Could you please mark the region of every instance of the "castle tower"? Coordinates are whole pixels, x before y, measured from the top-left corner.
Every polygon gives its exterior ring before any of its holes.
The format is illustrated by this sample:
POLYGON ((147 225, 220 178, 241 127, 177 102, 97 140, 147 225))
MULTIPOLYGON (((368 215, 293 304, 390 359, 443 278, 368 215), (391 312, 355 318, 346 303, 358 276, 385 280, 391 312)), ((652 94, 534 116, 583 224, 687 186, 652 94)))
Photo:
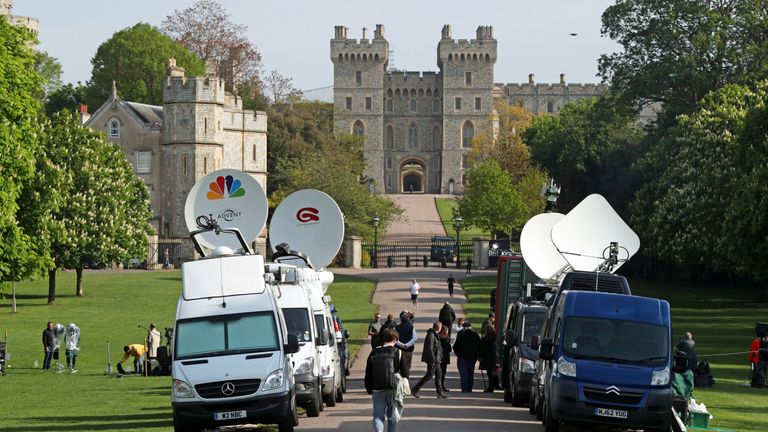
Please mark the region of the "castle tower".
POLYGON ((39 20, 33 17, 19 16, 12 15, 14 0, 0 0, 0 16, 5 16, 7 19, 9 24, 16 26, 22 26, 27 28, 30 32, 36 36, 39 32, 39 20))
POLYGON ((361 40, 348 39, 348 28, 343 26, 335 26, 335 35, 331 42, 331 59, 334 65, 334 129, 336 133, 350 133, 361 135, 364 141, 364 150, 369 166, 366 174, 372 182, 370 186, 375 191, 384 192, 384 162, 382 149, 384 101, 384 79, 388 62, 389 45, 384 36, 384 26, 379 24, 376 28, 372 40, 367 38, 367 29, 363 29, 363 36, 361 40))
POLYGON ((497 57, 497 42, 493 35, 493 26, 481 26, 477 28, 476 38, 469 40, 453 40, 450 25, 443 26, 437 53, 437 64, 441 71, 443 87, 443 104, 442 108, 443 134, 442 170, 441 189, 446 193, 463 193, 464 171, 468 167, 466 157, 471 149, 471 138, 482 130, 490 129, 489 119, 494 110, 494 67, 497 57))
POLYGON ((0 0, 0 15, 7 16, 11 15, 12 13, 13 5, 14 1, 12 0, 0 0))

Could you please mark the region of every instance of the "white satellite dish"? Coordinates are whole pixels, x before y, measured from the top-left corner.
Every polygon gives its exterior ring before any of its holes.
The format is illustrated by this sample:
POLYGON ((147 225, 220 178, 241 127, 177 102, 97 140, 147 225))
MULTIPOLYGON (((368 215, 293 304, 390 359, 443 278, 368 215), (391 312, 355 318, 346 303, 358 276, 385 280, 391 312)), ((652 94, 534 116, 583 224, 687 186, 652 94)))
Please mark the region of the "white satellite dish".
POLYGON ((597 194, 591 194, 569 212, 562 220, 552 227, 551 234, 552 242, 575 271, 595 271, 607 260, 611 243, 615 241, 619 245, 618 261, 613 267, 612 271, 616 271, 619 267, 639 250, 640 242, 639 238, 633 230, 628 226, 602 196, 597 194))
POLYGON ((292 193, 279 204, 273 214, 269 230, 270 240, 273 250, 281 243, 287 243, 291 250, 299 251, 308 257, 314 267, 323 268, 330 264, 340 249, 344 235, 344 221, 342 212, 335 201, 328 195, 320 191, 312 189, 304 189, 292 193))
POLYGON ((568 266, 568 263, 552 242, 551 235, 552 227, 563 219, 565 215, 558 213, 543 213, 535 216, 528 220, 521 233, 520 242, 520 246, 526 265, 540 278, 546 280, 551 279, 568 266))
MULTIPOLYGON (((262 187, 253 177, 243 171, 232 169, 222 169, 208 174, 195 183, 188 195, 185 205, 185 220, 187 227, 191 232, 199 229, 197 220, 199 216, 210 217, 218 223, 221 228, 237 228, 247 243, 253 242, 264 227, 266 222, 268 207, 266 196, 262 187)), ((225 233, 217 235, 213 232, 206 232, 196 237, 201 245, 211 249, 215 249, 220 246, 225 246, 235 250, 243 249, 236 236, 225 233)))

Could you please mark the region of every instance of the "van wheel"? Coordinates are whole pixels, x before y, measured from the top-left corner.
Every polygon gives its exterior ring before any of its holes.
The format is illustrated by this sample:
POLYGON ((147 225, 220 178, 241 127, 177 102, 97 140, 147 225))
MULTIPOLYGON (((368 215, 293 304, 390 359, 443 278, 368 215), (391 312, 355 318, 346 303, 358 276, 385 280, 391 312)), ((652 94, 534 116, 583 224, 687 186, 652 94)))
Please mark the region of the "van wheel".
POLYGON ((535 416, 536 420, 541 421, 543 420, 543 405, 544 401, 540 395, 537 395, 536 402, 536 409, 535 416))
POLYGON ((524 399, 521 395, 520 392, 516 391, 514 383, 510 384, 511 401, 513 406, 518 407, 522 406, 524 403, 524 399))
POLYGON ((508 383, 504 390, 504 396, 503 398, 504 402, 508 403, 512 402, 513 395, 511 391, 510 392, 510 387, 508 383))
POLYGON ((535 415, 537 411, 537 407, 536 398, 534 391, 532 389, 531 394, 531 396, 529 402, 529 414, 534 415, 535 415))
MULTIPOLYGON (((335 401, 339 403, 342 402, 343 402, 343 391, 340 385, 336 390, 335 401)), ((344 378, 342 378, 342 383, 344 382, 344 378)))
POLYGON ((560 420, 555 420, 552 416, 551 410, 547 403, 544 406, 544 426, 545 432, 559 432, 560 420))
POLYGON ((315 394, 310 400, 309 403, 306 407, 306 412, 308 417, 319 417, 322 405, 321 399, 319 394, 315 394))
POLYGON ((342 374, 341 383, 341 389, 342 393, 346 393, 347 391, 347 379, 346 374, 342 374))
POLYGON ((295 400, 295 396, 291 401, 291 406, 289 407, 289 411, 283 419, 277 424, 279 432, 294 432, 294 427, 298 425, 298 413, 296 407, 295 400))
POLYGON ((329 407, 335 407, 336 403, 336 399, 337 387, 335 383, 334 381, 334 383, 331 392, 323 397, 325 404, 329 407))

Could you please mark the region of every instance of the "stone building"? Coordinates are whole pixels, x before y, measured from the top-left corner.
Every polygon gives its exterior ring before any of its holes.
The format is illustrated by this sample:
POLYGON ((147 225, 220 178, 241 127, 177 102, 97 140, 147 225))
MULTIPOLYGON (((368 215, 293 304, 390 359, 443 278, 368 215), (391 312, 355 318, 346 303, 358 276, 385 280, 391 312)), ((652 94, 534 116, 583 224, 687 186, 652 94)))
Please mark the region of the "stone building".
POLYGON ((462 194, 465 181, 465 171, 469 166, 467 156, 471 149, 471 139, 483 129, 492 134, 493 125, 490 121, 496 100, 504 100, 511 104, 519 104, 535 114, 546 112, 556 114, 562 105, 581 98, 593 98, 608 87, 597 84, 567 84, 564 73, 557 84, 536 84, 532 74, 526 84, 499 84, 494 82, 494 68, 497 58, 497 43, 491 26, 478 26, 475 39, 453 39, 450 25, 443 26, 437 49, 438 72, 414 72, 388 69, 389 45, 384 35, 384 25, 377 25, 371 40, 364 28, 361 40, 349 39, 347 27, 336 25, 334 38, 330 41, 331 57, 334 67, 334 130, 338 133, 352 133, 363 137, 365 156, 369 165, 367 173, 372 191, 384 193, 400 193, 404 192, 462 194))
MULTIPOLYGON (((158 235, 160 245, 165 240, 173 244, 180 244, 173 254, 180 259, 192 257, 193 251, 184 218, 184 208, 187 194, 196 181, 212 171, 225 168, 242 170, 255 178, 266 191, 267 116, 264 112, 244 110, 241 99, 225 91, 223 80, 215 76, 197 77, 186 77, 183 68, 176 66, 175 59, 170 59, 163 94, 163 106, 156 106, 121 100, 114 85, 111 97, 85 121, 86 126, 105 133, 108 139, 120 145, 139 178, 144 181, 150 192, 151 221, 158 235)), ((261 238, 257 243, 257 248, 263 248, 264 242, 261 238)), ((163 246, 157 246, 162 256, 163 246)))
POLYGON ((9 23, 14 26, 25 27, 32 33, 37 36, 39 32, 39 20, 36 18, 23 16, 13 15, 13 8, 14 0, 0 0, 0 16, 5 16, 9 23))

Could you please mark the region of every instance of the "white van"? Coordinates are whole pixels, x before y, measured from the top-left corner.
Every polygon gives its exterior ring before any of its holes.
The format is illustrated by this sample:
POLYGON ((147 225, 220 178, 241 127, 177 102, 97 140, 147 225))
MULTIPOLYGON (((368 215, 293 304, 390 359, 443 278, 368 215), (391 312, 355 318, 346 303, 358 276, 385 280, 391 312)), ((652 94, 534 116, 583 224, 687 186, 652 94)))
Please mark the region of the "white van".
POLYGON ((265 283, 263 257, 256 255, 234 255, 219 251, 212 256, 183 264, 183 290, 177 306, 175 326, 172 375, 173 381, 172 398, 174 431, 198 431, 205 428, 231 424, 252 423, 276 423, 281 432, 293 431, 298 422, 293 368, 288 356, 299 351, 299 344, 295 334, 288 333, 283 313, 278 306, 272 288, 265 283))

